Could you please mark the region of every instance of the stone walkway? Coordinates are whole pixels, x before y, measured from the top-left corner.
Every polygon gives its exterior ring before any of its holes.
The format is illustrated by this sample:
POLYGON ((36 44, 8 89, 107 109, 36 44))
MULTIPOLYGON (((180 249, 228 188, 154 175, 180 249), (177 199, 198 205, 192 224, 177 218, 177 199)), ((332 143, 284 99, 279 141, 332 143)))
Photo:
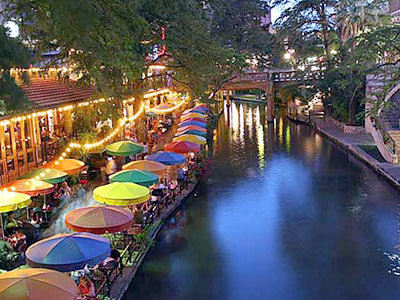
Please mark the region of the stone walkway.
POLYGON ((313 119, 312 122, 317 131, 321 132, 323 134, 328 138, 348 151, 365 163, 395 186, 400 189, 400 165, 384 162, 380 162, 360 148, 358 145, 375 145, 373 138, 370 134, 344 133, 342 129, 336 125, 323 119, 313 119))

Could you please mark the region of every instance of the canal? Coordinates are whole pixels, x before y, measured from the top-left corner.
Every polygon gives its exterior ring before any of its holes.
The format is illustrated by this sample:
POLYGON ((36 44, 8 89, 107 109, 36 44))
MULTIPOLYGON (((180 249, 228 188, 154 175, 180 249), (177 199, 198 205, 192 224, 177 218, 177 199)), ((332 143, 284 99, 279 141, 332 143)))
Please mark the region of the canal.
POLYGON ((166 225, 131 285, 125 299, 375 299, 398 299, 400 294, 400 270, 397 258, 400 249, 399 236, 399 212, 400 194, 385 181, 356 159, 308 127, 279 118, 272 124, 265 123, 265 107, 256 105, 236 102, 221 116, 214 140, 213 170, 209 178, 166 225))

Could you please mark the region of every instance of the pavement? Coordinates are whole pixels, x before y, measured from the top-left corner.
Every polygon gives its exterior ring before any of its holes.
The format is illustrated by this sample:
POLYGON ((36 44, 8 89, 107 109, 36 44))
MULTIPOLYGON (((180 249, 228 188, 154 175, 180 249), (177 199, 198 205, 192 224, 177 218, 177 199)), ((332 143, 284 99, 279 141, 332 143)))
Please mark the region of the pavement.
POLYGON ((370 134, 350 133, 346 133, 337 125, 324 119, 316 119, 312 119, 312 123, 317 131, 323 134, 328 138, 348 151, 356 157, 365 163, 375 171, 382 176, 396 187, 400 189, 400 164, 394 164, 387 162, 380 162, 359 147, 358 145, 375 145, 375 142, 370 134))

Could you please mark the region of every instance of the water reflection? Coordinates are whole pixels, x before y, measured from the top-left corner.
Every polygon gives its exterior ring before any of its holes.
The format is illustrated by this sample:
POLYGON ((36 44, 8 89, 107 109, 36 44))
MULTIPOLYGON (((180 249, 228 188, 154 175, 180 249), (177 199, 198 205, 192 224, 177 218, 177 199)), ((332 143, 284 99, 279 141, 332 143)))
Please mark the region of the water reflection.
POLYGON ((214 147, 214 171, 207 184, 201 187, 197 197, 192 197, 181 211, 185 216, 184 223, 176 228, 166 227, 138 273, 125 299, 357 299, 397 299, 400 292, 400 287, 397 276, 392 275, 398 271, 395 258, 389 260, 388 255, 399 254, 399 224, 398 213, 399 193, 360 162, 307 127, 289 122, 281 118, 270 124, 265 123, 265 107, 241 103, 233 103, 229 110, 220 121, 214 147), (248 119, 251 110, 252 120, 248 119))

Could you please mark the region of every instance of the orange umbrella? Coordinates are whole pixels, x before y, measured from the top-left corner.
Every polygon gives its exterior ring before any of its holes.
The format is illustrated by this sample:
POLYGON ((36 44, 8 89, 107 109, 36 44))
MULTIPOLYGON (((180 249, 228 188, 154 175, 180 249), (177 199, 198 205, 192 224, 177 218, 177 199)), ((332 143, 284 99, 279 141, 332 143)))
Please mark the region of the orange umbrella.
POLYGON ((47 269, 35 268, 29 269, 22 269, 10 271, 0 275, 0 299, 5 300, 39 300, 46 299, 69 300, 74 300, 78 295, 78 290, 74 280, 65 274, 57 271, 47 269))
POLYGON ((79 173, 83 170, 85 165, 82 161, 74 159, 61 159, 63 160, 58 160, 52 161, 42 166, 41 168, 56 169, 65 172, 69 175, 74 175, 79 173))
POLYGON ((135 169, 145 171, 152 172, 160 176, 162 176, 167 166, 161 163, 153 161, 144 160, 140 160, 138 161, 134 161, 122 166, 122 169, 125 170, 135 169))
POLYGON ((208 129, 204 128, 198 126, 190 125, 188 126, 180 127, 176 130, 179 132, 181 132, 189 130, 193 130, 202 132, 207 133, 207 130, 208 129))
POLYGON ((33 197, 41 195, 45 195, 49 194, 53 192, 55 188, 53 184, 48 183, 44 181, 33 179, 19 179, 21 180, 16 180, 3 186, 1 186, 11 191, 16 192, 23 193, 33 197))

